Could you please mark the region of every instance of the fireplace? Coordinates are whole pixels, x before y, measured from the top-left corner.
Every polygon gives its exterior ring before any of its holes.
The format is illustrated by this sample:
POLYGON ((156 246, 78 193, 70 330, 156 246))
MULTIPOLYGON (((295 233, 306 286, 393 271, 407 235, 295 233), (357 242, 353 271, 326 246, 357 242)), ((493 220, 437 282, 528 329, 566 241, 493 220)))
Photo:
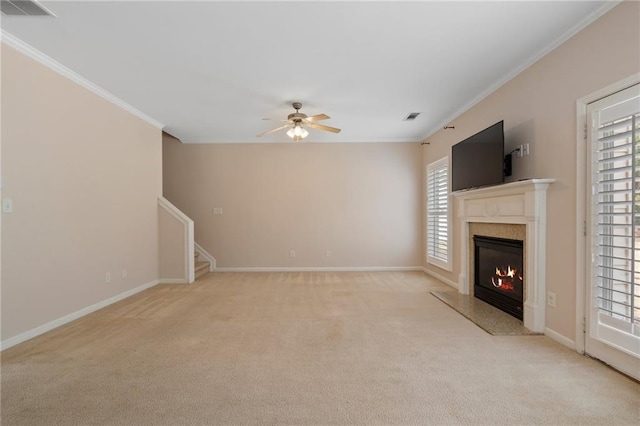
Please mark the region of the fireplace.
POLYGON ((458 287, 461 294, 469 294, 474 289, 471 285, 474 269, 471 265, 474 259, 473 246, 470 229, 473 225, 480 224, 493 227, 493 231, 502 229, 503 225, 521 225, 524 229, 524 236, 495 234, 491 232, 475 233, 475 235, 485 235, 522 240, 524 247, 524 261, 526 269, 526 284, 523 289, 523 325, 530 330, 541 333, 545 331, 546 265, 546 201, 548 188, 556 179, 533 179, 454 193, 459 203, 458 216, 461 222, 460 242, 462 256, 458 287))
POLYGON ((477 235, 473 237, 474 243, 474 296, 488 303, 521 320, 523 319, 524 280, 523 267, 523 241, 477 235))

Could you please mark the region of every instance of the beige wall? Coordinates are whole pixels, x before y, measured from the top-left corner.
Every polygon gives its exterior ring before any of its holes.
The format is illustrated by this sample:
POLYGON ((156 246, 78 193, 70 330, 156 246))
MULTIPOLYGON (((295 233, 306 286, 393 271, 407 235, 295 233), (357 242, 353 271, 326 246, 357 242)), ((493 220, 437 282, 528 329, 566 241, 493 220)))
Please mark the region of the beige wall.
MULTIPOLYGON (((573 341, 575 337, 576 293, 576 193, 582 188, 576 188, 576 155, 577 133, 576 103, 578 99, 640 71, 640 2, 624 2, 543 58, 464 114, 454 120, 455 130, 440 131, 429 139, 430 144, 423 148, 424 165, 449 154, 452 145, 500 120, 505 120, 506 149, 510 150, 523 143, 529 143, 531 155, 520 159, 514 158, 514 174, 510 180, 526 178, 556 178, 557 182, 550 187, 548 203, 547 290, 557 293, 557 308, 547 308, 546 326, 573 341)), ((428 269, 457 283, 460 269, 459 223, 454 219, 454 269, 452 274, 426 264, 428 269)), ((454 218, 458 209, 454 206, 454 218)))
POLYGON ((218 267, 399 267, 421 266, 422 239, 421 212, 421 151, 418 143, 392 144, 322 144, 300 143, 264 144, 221 144, 195 145, 166 140, 164 144, 164 196, 195 221, 195 240, 215 257, 218 267), (212 215, 213 207, 223 208, 223 215, 212 215), (296 250, 296 258, 289 258, 290 250, 296 250), (324 256, 326 249, 331 251, 331 257, 324 256))
MULTIPOLYGON (((0 47, 0 201, 3 196, 2 184, 1 180, 3 175, 2 160, 2 116, 2 90, 3 83, 2 72, 3 67, 2 65, 3 59, 2 50, 0 47)), ((2 332, 1 334, 2 321, 2 261, 1 263, 2 255, 2 243, 1 245, 2 237, 2 211, 0 206, 0 342, 2 339, 2 332)))
POLYGON ((157 197, 161 195, 161 131, 7 46, 2 45, 2 160, 3 196, 13 198, 14 213, 2 215, 2 341, 158 278, 158 228, 157 197), (111 283, 105 284, 105 272, 111 272, 111 283), (125 278, 121 276, 124 269, 129 273, 125 278))
POLYGON ((174 279, 188 281, 188 277, 185 268, 185 253, 187 249, 185 246, 185 239, 186 229, 184 224, 163 208, 159 207, 158 212, 159 236, 159 278, 165 280, 170 280, 174 279))

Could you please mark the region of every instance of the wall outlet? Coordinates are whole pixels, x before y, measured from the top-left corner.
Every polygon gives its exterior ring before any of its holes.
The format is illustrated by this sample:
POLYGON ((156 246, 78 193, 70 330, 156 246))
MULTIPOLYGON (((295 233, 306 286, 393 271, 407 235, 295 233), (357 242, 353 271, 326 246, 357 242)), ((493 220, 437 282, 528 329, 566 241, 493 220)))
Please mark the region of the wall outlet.
POLYGON ((2 212, 5 213, 12 213, 13 211, 13 203, 11 198, 2 198, 2 212))
POLYGON ((108 271, 106 274, 105 272, 105 283, 110 283, 111 281, 111 275, 108 271))
POLYGON ((325 257, 330 257, 331 255, 331 250, 326 250, 325 253, 325 257))
POLYGON ((522 147, 521 152, 522 150, 522 156, 528 156, 530 152, 529 145, 529 143, 527 143, 521 146, 522 147))
POLYGON ((291 258, 295 258, 296 255, 295 250, 290 250, 290 251, 289 257, 291 258))
POLYGON ((555 308, 556 306, 556 294, 553 292, 548 292, 547 295, 547 302, 548 306, 555 308))
POLYGON ((524 147, 524 145, 519 145, 515 153, 516 153, 516 158, 520 158, 523 157, 524 147))
POLYGON ((223 209, 221 208, 215 208, 214 206, 213 210, 213 214, 216 215, 222 215, 223 213, 223 209))
POLYGON ((121 273, 122 278, 126 278, 128 274, 128 271, 125 269, 123 269, 121 273))

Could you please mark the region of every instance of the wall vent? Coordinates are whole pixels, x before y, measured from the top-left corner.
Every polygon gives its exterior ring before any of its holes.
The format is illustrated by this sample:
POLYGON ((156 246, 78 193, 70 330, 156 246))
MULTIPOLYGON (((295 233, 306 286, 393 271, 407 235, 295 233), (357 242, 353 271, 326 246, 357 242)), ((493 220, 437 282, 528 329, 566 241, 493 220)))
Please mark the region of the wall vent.
POLYGON ((37 2, 29 0, 0 0, 0 12, 5 16, 55 16, 51 12, 37 2))
POLYGON ((412 121, 416 119, 420 113, 418 112, 415 112, 411 113, 404 118, 403 121, 412 121))

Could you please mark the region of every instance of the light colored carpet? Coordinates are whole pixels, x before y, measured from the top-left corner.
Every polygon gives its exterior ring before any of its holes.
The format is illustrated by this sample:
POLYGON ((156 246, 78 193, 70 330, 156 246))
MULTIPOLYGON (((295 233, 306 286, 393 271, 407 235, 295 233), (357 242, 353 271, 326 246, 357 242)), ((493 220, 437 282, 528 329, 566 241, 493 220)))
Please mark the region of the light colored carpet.
POLYGON ((371 273, 212 273, 193 285, 160 285, 2 353, 2 425, 301 425, 358 424, 367 425, 466 424, 471 425, 560 424, 639 424, 640 385, 594 360, 579 355, 543 336, 491 336, 429 294, 429 290, 443 290, 447 287, 417 272, 371 273))
POLYGON ((443 291, 432 291, 430 293, 464 316, 484 330, 493 335, 534 335, 542 333, 536 333, 524 327, 523 322, 504 312, 473 296, 461 294, 456 290, 447 290, 443 291))

